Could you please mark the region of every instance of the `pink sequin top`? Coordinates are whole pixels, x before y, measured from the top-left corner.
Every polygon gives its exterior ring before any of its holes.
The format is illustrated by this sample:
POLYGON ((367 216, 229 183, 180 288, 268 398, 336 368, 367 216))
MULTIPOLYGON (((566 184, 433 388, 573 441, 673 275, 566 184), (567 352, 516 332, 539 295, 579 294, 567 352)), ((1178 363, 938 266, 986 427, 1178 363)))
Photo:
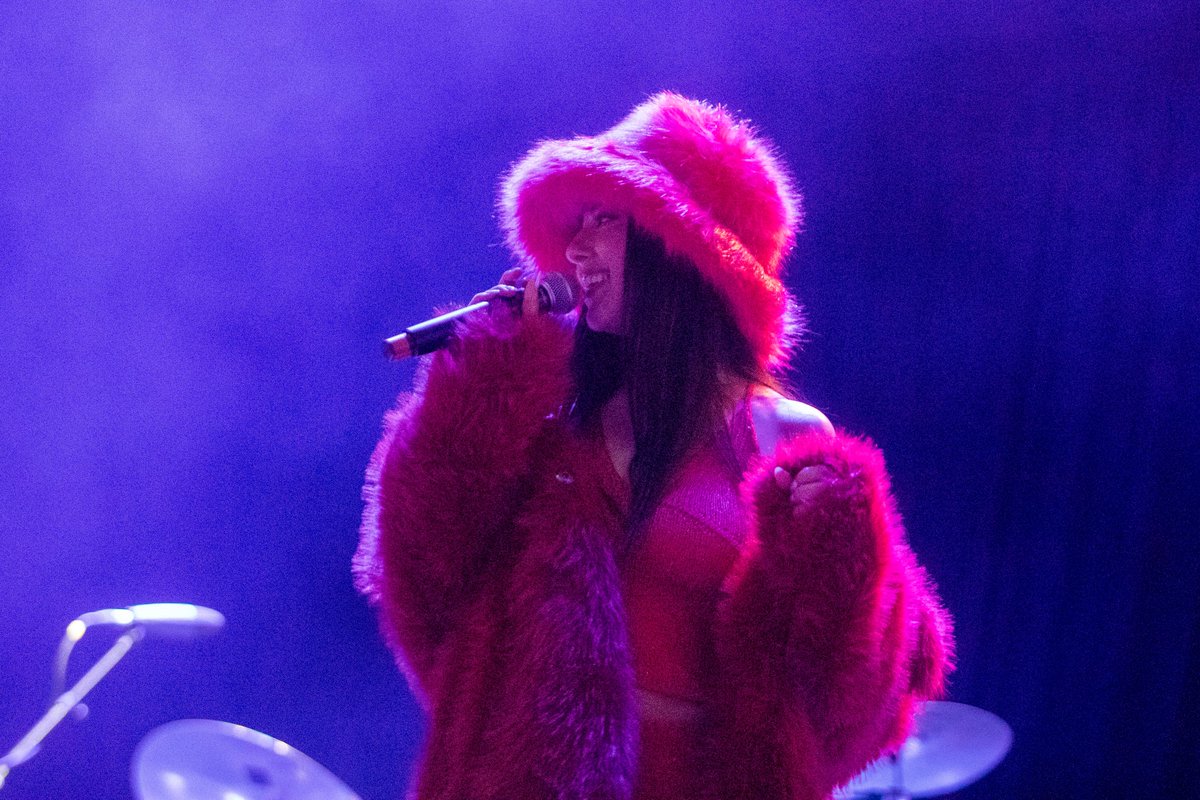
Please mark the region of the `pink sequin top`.
MULTIPOLYGON (((757 451, 748 402, 741 402, 733 411, 727 437, 719 435, 694 453, 679 472, 622 569, 624 595, 642 725, 639 777, 635 799, 676 796, 695 775, 696 745, 704 720, 705 685, 713 675, 713 623, 721 588, 747 536, 747 519, 739 497, 739 482, 749 460, 757 451)), ((622 512, 629 507, 629 484, 609 465, 603 487, 622 512)))
MULTIPOLYGON (((750 458, 758 452, 748 398, 735 407, 726 436, 719 434, 693 454, 679 471, 621 570, 641 720, 641 749, 635 800, 677 797, 697 774, 698 739, 704 724, 706 687, 713 676, 713 621, 725 578, 736 560, 747 535, 747 519, 737 491, 750 458)), ((619 476, 608 457, 603 489, 622 513, 629 509, 629 483, 619 476)))

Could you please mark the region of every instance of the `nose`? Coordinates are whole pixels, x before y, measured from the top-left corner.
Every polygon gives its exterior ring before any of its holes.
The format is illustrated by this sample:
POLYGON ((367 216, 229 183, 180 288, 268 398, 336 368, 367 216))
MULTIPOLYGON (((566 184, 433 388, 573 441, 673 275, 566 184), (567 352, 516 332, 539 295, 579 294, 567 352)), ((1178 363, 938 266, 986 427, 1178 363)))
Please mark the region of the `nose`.
POLYGON ((586 229, 581 227, 575 234, 567 245, 565 252, 565 256, 570 263, 577 267, 583 266, 590 257, 592 253, 590 238, 586 229))

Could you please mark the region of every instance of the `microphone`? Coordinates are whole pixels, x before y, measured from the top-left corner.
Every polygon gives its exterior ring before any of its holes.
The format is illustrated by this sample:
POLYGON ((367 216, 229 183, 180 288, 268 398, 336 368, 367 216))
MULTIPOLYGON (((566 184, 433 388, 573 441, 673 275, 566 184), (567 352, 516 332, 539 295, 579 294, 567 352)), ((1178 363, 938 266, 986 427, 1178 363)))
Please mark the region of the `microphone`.
POLYGON ((99 610, 82 614, 71 624, 77 628, 74 632, 69 625, 68 635, 77 640, 82 634, 85 627, 96 625, 114 625, 127 628, 140 626, 154 632, 181 638, 188 638, 215 633, 224 627, 225 619, 221 613, 211 608, 183 603, 151 603, 131 606, 127 608, 99 610))
MULTIPOLYGON (((460 318, 488 307, 489 303, 485 301, 467 306, 406 328, 404 332, 384 340, 383 347, 385 355, 394 360, 431 353, 445 346, 453 331, 454 323, 460 318)), ((548 273, 537 288, 539 312, 565 313, 573 309, 577 303, 571 283, 561 273, 548 273)))

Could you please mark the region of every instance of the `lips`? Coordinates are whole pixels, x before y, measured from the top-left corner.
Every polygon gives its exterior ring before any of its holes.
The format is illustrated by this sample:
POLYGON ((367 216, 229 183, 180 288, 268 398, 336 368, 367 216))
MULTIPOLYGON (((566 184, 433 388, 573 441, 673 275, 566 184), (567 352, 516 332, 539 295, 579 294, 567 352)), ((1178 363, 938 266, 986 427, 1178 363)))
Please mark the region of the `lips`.
POLYGON ((607 283, 609 276, 608 271, 597 271, 583 274, 579 276, 579 282, 585 296, 591 296, 600 287, 607 283))

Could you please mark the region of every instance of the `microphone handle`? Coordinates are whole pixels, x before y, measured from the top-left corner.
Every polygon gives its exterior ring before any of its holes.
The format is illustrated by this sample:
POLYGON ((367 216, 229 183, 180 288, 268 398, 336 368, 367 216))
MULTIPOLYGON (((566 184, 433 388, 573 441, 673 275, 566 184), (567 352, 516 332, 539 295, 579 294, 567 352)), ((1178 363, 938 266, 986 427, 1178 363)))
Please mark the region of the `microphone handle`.
MULTIPOLYGON (((489 303, 485 301, 473 304, 409 327, 402 333, 384 340, 383 351, 386 356, 396 360, 431 353, 444 347, 452 335, 455 322, 463 316, 488 308, 489 303)), ((567 280, 559 273, 551 273, 537 287, 538 312, 543 313, 547 312, 566 313, 575 305, 575 294, 567 280)), ((512 308, 519 308, 523 299, 519 296, 503 298, 512 308)))
POLYGON ((454 324, 459 318, 487 308, 490 303, 483 301, 453 311, 409 327, 403 333, 384 340, 384 353, 391 358, 397 359, 428 354, 442 348, 447 342, 453 332, 454 324))

